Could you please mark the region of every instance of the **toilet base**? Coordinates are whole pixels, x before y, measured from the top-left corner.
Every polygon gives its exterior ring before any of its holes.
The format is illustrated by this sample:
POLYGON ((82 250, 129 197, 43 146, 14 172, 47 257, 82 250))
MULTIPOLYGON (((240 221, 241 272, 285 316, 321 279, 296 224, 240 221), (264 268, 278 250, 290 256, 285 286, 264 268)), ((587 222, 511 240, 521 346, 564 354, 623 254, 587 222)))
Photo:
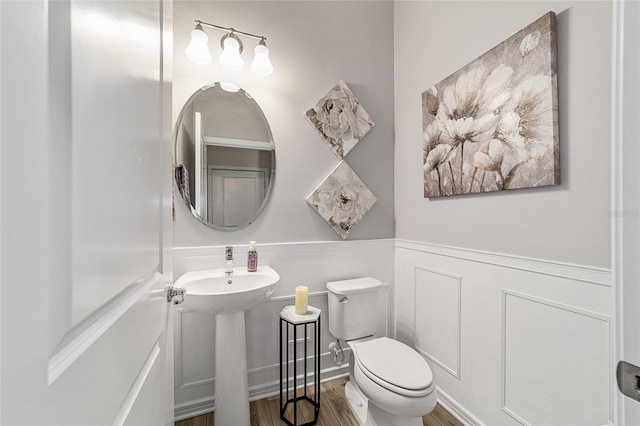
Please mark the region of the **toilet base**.
POLYGON ((347 400, 350 410, 357 420, 360 425, 365 425, 367 420, 368 401, 360 391, 353 385, 353 381, 349 380, 345 385, 345 396, 347 400))
POLYGON ((354 415, 361 426, 423 426, 422 418, 417 417, 399 417, 391 415, 370 402, 362 393, 353 380, 349 380, 345 386, 345 394, 350 410, 354 415))

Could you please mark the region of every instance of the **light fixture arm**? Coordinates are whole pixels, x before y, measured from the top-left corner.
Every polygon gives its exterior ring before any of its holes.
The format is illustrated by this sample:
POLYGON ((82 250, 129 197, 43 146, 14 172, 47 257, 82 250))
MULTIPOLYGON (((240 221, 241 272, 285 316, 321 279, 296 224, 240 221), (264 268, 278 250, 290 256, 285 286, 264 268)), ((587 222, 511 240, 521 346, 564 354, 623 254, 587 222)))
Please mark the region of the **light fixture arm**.
POLYGON ((203 26, 226 32, 219 42, 222 49, 222 53, 219 58, 220 64, 225 68, 236 71, 242 69, 243 65, 243 61, 240 55, 243 51, 243 44, 241 40, 237 35, 240 35, 260 40, 254 50, 255 54, 254 59, 251 65, 251 69, 255 74, 263 76, 270 75, 273 71, 273 67, 269 59, 269 50, 266 45, 266 37, 237 30, 231 27, 226 27, 213 24, 195 19, 196 26, 191 33, 191 41, 185 50, 185 54, 192 60, 197 63, 204 64, 209 64, 212 59, 207 45, 208 39, 207 35, 203 32, 203 26))
POLYGON ((203 25, 208 27, 217 29, 222 31, 226 31, 232 34, 239 34, 257 39, 261 39, 265 41, 268 39, 263 36, 249 33, 237 30, 231 27, 225 27, 209 23, 196 19, 195 22, 199 25, 203 25))

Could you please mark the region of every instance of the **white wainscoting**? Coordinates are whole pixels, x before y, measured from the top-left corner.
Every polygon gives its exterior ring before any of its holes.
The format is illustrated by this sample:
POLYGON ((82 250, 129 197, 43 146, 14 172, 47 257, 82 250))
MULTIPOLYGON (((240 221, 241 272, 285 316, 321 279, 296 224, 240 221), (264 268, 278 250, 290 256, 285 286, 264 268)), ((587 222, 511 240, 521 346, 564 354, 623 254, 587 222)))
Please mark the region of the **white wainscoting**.
POLYGON ((415 324, 421 325, 415 328, 414 337, 415 348, 422 354, 458 379, 460 378, 461 340, 461 299, 462 277, 422 267, 415 267, 415 324))
POLYGON ((400 240, 396 240, 394 292, 395 313, 394 334, 397 339, 413 346, 426 357, 433 371, 441 402, 466 424, 528 425, 532 424, 600 425, 612 422, 612 333, 611 322, 613 302, 612 278, 610 270, 400 240))
MULTIPOLYGON (((285 243, 258 245, 259 264, 272 266, 282 277, 272 297, 267 301, 245 312, 250 400, 258 399, 278 394, 279 390, 279 313, 285 306, 294 304, 295 286, 306 285, 310 290, 309 304, 322 309, 321 324, 321 376, 323 380, 348 374, 348 351, 343 365, 337 366, 328 350, 329 342, 336 340, 329 333, 328 323, 326 283, 330 281, 370 276, 390 285, 383 287, 378 328, 378 334, 386 335, 393 316, 392 286, 394 262, 394 239, 335 242, 285 243)), ((177 420, 212 411, 214 404, 214 351, 215 317, 185 309, 179 304, 175 314, 175 414, 177 420)), ((224 267, 224 246, 190 248, 174 248, 174 270, 176 279, 186 271, 224 267)), ((234 262, 236 266, 246 264, 248 245, 234 246, 234 262)))
POLYGON ((601 419, 600 424, 611 418, 611 407, 607 402, 613 390, 605 384, 611 383, 610 370, 602 367, 611 365, 611 318, 595 313, 510 291, 503 290, 502 343, 503 410, 521 423, 526 425, 541 424, 583 425, 594 424, 594 420, 601 419))

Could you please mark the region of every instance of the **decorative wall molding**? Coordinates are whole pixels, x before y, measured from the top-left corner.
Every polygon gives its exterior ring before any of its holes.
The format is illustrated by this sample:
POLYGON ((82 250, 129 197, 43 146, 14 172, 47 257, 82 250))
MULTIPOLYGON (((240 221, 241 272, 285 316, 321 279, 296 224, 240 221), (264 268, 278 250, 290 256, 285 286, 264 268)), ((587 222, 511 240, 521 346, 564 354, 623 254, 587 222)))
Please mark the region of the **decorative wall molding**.
POLYGON ((547 260, 537 259, 472 249, 454 247, 407 240, 397 239, 395 243, 395 247, 468 261, 488 264, 545 275, 579 281, 591 284, 612 287, 611 269, 607 269, 547 260))
MULTIPOLYGON (((329 241, 258 244, 259 264, 271 266, 280 274, 281 278, 272 297, 247 311, 245 317, 247 338, 248 374, 250 399, 262 398, 276 395, 279 391, 278 332, 279 313, 285 306, 294 304, 295 286, 306 285, 309 289, 309 303, 322 310, 321 323, 321 381, 347 374, 349 351, 345 346, 345 362, 339 366, 334 363, 333 354, 328 352, 328 344, 336 339, 330 334, 328 323, 328 303, 326 282, 371 275, 384 283, 378 308, 379 315, 378 334, 388 334, 392 312, 394 239, 367 240, 329 241)), ((214 318, 205 316, 197 317, 193 311, 189 311, 185 303, 175 311, 175 417, 179 419, 213 410, 214 375, 212 358, 215 335, 214 318)), ((174 272, 176 278, 186 271, 222 267, 224 262, 225 245, 202 247, 173 248, 174 272)), ((234 263, 245 264, 248 245, 234 245, 234 263)))
POLYGON ((457 401, 440 388, 441 387, 436 387, 438 394, 438 402, 463 424, 470 426, 486 426, 483 422, 475 416, 457 401))
MULTIPOLYGON (((501 409, 510 416, 524 426, 530 426, 538 422, 528 420, 514 410, 507 406, 507 366, 509 363, 507 351, 507 305, 509 297, 515 297, 529 302, 543 305, 550 308, 556 309, 576 315, 604 322, 606 326, 608 337, 608 344, 607 351, 608 357, 606 365, 612 365, 611 357, 613 354, 613 341, 612 318, 610 317, 576 307, 506 289, 502 289, 502 351, 501 374, 502 378, 501 395, 501 409)), ((612 369, 608 369, 608 382, 609 384, 608 395, 613 395, 612 385, 614 381, 612 369)), ((613 424, 613 402, 609 396, 608 407, 609 416, 608 420, 610 424, 613 424)))
MULTIPOLYGON (((385 309, 385 323, 384 328, 386 332, 385 334, 388 335, 389 331, 389 323, 388 319, 390 298, 388 293, 390 285, 387 283, 383 283, 381 287, 384 292, 382 296, 385 300, 384 299, 385 309)), ((267 302, 278 302, 288 300, 295 300, 295 294, 286 295, 273 297, 271 297, 265 301, 267 302)), ((308 294, 309 298, 318 297, 324 297, 328 296, 328 291, 320 291, 316 292, 311 292, 308 294)))
MULTIPOLYGON (((270 337, 264 341, 260 336, 271 336, 271 319, 277 321, 279 311, 294 300, 293 285, 310 283, 310 304, 327 310, 327 294, 325 283, 332 280, 369 275, 380 278, 386 284, 387 320, 393 320, 393 336, 409 344, 415 337, 415 274, 422 271, 454 279, 458 288, 449 294, 450 287, 437 287, 445 290, 455 315, 446 317, 458 333, 448 344, 455 345, 457 355, 448 356, 446 363, 420 345, 416 348, 434 363, 434 378, 447 407, 466 424, 483 426, 476 416, 481 416, 486 424, 511 423, 516 419, 501 409, 502 364, 500 360, 503 335, 500 329, 503 298, 503 290, 525 294, 563 306, 573 305, 576 309, 606 318, 608 296, 611 292, 611 271, 605 269, 410 241, 385 239, 376 240, 288 243, 267 244, 258 248, 262 262, 283 271, 280 289, 267 301, 248 312, 248 321, 256 324, 252 339, 260 340, 253 344, 265 348, 267 356, 254 357, 249 363, 249 387, 251 400, 276 395, 279 390, 277 357, 277 348, 270 337), (489 386, 487 392, 471 397, 465 389, 489 386), (496 407, 481 410, 477 407, 496 407), (456 400, 447 396, 456 394, 456 400), (468 410, 474 406, 474 415, 468 410)), ((176 419, 187 417, 213 410, 212 374, 202 374, 202 381, 190 380, 189 388, 177 390, 176 419)), ((223 264, 224 246, 175 249, 175 271, 223 264)), ((330 338, 327 325, 323 325, 322 381, 347 374, 347 362, 337 367, 327 349, 330 338)), ((238 262, 243 262, 243 246, 237 246, 238 262)), ((385 306, 380 304, 381 320, 385 306)), ((325 313, 322 322, 329 320, 325 313)), ((379 331, 385 326, 381 321, 379 331)), ((200 373, 191 378, 200 378, 200 373)))
POLYGON ((611 419, 611 404, 606 396, 613 393, 613 374, 607 370, 612 352, 611 312, 613 304, 612 272, 605 269, 401 240, 396 240, 393 290, 394 308, 394 338, 415 347, 429 362, 444 405, 466 424, 569 424, 568 417, 578 412, 584 424, 607 424, 611 419), (569 367, 568 375, 581 387, 568 395, 567 404, 562 408, 559 397, 544 391, 544 383, 560 383, 554 390, 563 394, 570 392, 561 382, 562 368, 569 367), (420 315, 417 309, 432 310, 437 322, 449 331, 445 333, 430 332, 426 321, 435 321, 430 315, 420 315), (521 304, 520 299, 508 299, 509 318, 505 318, 505 297, 518 297, 523 295, 535 306, 521 304), (436 356, 417 339, 418 334, 431 348, 449 348, 443 356, 436 356), (456 378, 453 347, 460 347, 460 375, 456 378), (455 318, 460 320, 460 337, 456 336, 457 324, 455 318), (453 287, 459 288, 460 307, 457 313, 458 294, 453 287), (506 382, 509 386, 507 398, 503 393, 506 382), (527 370, 534 385, 527 384, 527 370), (538 407, 548 408, 546 412, 536 411, 538 407), (449 401, 448 395, 455 396, 455 400, 449 401), (563 361, 554 364, 555 357, 563 361))
MULTIPOLYGON (((333 356, 330 352, 321 353, 321 364, 327 367, 321 368, 320 373, 321 382, 323 382, 347 375, 349 366, 346 362, 337 367, 333 362, 333 356)), ((279 379, 267 382, 249 387, 249 399, 252 401, 270 397, 279 394, 279 379)), ((279 373, 279 364, 272 364, 272 365, 249 371, 249 377, 255 374, 260 374, 265 372, 270 372, 278 377, 279 373)), ((309 363, 312 363, 312 357, 307 357, 309 363)), ((310 378, 314 375, 310 373, 308 375, 310 378)), ((348 360, 348 354, 345 354, 345 355, 348 360)), ((298 375, 299 379, 303 375, 298 375)), ((309 383, 312 379, 308 379, 309 383)), ((299 358, 299 363, 302 363, 299 358)))
MULTIPOLYGON (((173 317, 175 322, 174 327, 177 331, 175 335, 174 343, 175 347, 175 383, 174 385, 176 390, 185 390, 191 388, 205 386, 214 383, 214 377, 205 375, 209 374, 213 375, 214 371, 206 372, 205 374, 203 379, 190 382, 184 382, 183 375, 183 369, 184 365, 183 358, 183 350, 185 346, 183 342, 184 331, 183 328, 183 316, 196 312, 185 308, 180 308, 173 317)), ((215 321, 215 317, 211 316, 210 318, 212 322, 215 321)))
MULTIPOLYGON (((175 389, 182 390, 210 385, 212 388, 215 382, 214 371, 211 371, 211 376, 207 376, 208 372, 203 372, 204 379, 186 383, 183 380, 182 368, 183 364, 182 354, 183 344, 180 337, 176 340, 176 351, 175 362, 177 367, 175 370, 175 389)), ((349 363, 347 363, 337 367, 333 361, 333 354, 329 352, 324 352, 320 354, 321 360, 321 365, 329 366, 321 369, 321 375, 334 374, 331 372, 340 371, 336 374, 344 374, 349 363)), ((249 377, 265 373, 269 376, 279 377, 279 364, 275 363, 260 367, 251 369, 248 372, 249 377)), ((250 387, 250 395, 256 394, 261 395, 272 396, 278 389, 279 382, 275 381, 276 386, 272 387, 272 382, 250 387)), ((181 309, 175 317, 176 324, 179 331, 181 329, 182 315, 194 312, 188 309, 181 309)), ((345 361, 349 356, 350 350, 348 347, 343 349, 345 353, 345 361)), ((181 332, 176 334, 181 337, 184 334, 181 332)), ((299 345, 304 338, 299 338, 299 345)), ((305 358, 298 358, 299 363, 305 358)), ((311 355, 307 359, 312 360, 311 355)))
MULTIPOLYGON (((214 411, 215 405, 215 395, 210 396, 189 401, 175 405, 175 422, 214 411)), ((321 365, 329 366, 320 370, 321 382, 333 380, 343 376, 348 375, 348 363, 344 363, 340 366, 336 366, 333 362, 331 353, 327 352, 321 354, 321 365)), ((262 383, 249 387, 249 400, 253 401, 271 397, 279 394, 279 380, 275 380, 262 383)), ((266 372, 279 375, 279 364, 271 365, 248 371, 249 376, 266 372)), ((208 383, 215 383, 215 379, 210 379, 208 383)), ((345 355, 345 359, 348 359, 348 348, 345 355)))
MULTIPOLYGON (((462 276, 445 272, 430 268, 419 266, 415 266, 414 282, 416 287, 415 294, 415 325, 414 340, 416 350, 423 355, 439 366, 445 371, 459 380, 461 379, 460 371, 461 357, 461 327, 462 321, 461 317, 462 313, 461 308, 462 276), (456 289, 455 306, 446 306, 453 311, 456 318, 455 329, 455 347, 456 358, 455 365, 448 365, 445 360, 439 359, 425 348, 420 347, 419 336, 420 323, 419 319, 420 313, 417 304, 420 298, 418 296, 418 277, 419 271, 438 275, 456 282, 456 289)), ((439 305, 445 302, 439 301, 439 305)), ((443 324, 438 324, 439 328, 443 324)))
MULTIPOLYGON (((183 363, 182 321, 183 315, 195 312, 187 308, 182 308, 175 314, 176 329, 181 331, 176 333, 175 370, 175 387, 178 392, 201 387, 208 395, 209 389, 213 389, 215 382, 214 371, 204 372, 201 380, 184 383, 182 371, 183 363)), ((259 381, 263 377, 279 377, 279 364, 275 363, 248 370, 249 383, 258 382, 258 384, 249 387, 250 400, 262 399, 279 394, 279 380, 259 381)), ((215 397, 211 396, 197 399, 192 402, 176 404, 175 409, 176 420, 184 419, 212 411, 215 397)), ((321 381, 330 380, 348 374, 348 362, 345 361, 342 365, 336 365, 333 360, 333 354, 329 352, 322 352, 321 357, 321 381)), ((268 298, 264 303, 278 303, 295 299, 295 294, 268 298)), ((310 301, 316 298, 326 298, 327 291, 309 293, 310 301)), ((344 347, 344 360, 349 360, 350 348, 344 347)), ((323 347, 327 347, 329 342, 324 342, 323 347)), ((387 289, 389 285, 385 284, 383 288, 387 289)), ((216 320, 211 318, 212 322, 216 320)), ((311 355, 308 359, 312 359, 311 355)))
MULTIPOLYGON (((302 251, 313 251, 324 250, 328 251, 337 250, 361 249, 365 247, 369 249, 376 248, 384 248, 394 245, 395 239, 374 239, 370 240, 325 241, 282 242, 276 243, 258 244, 259 253, 267 253, 289 251, 301 252, 302 251)), ((216 254, 224 255, 225 245, 214 245, 210 246, 184 247, 173 247, 174 262, 179 262, 183 259, 206 256, 210 256, 216 254)), ((248 249, 249 244, 233 244, 234 247, 242 248, 246 247, 248 249)))
POLYGON ((174 414, 174 421, 177 422, 189 418, 212 412, 215 407, 215 401, 213 396, 206 397, 197 399, 175 405, 174 414))

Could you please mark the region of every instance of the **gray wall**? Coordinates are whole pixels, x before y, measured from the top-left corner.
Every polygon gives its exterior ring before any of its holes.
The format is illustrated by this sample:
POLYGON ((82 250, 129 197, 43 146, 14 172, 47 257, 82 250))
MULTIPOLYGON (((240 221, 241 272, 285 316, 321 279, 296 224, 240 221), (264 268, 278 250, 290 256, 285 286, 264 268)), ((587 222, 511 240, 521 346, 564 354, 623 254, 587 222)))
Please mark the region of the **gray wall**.
POLYGON ((347 156, 347 162, 379 200, 349 236, 352 240, 394 237, 393 132, 393 2, 268 1, 234 2, 174 1, 174 122, 183 105, 193 92, 199 88, 217 81, 230 81, 244 88, 260 105, 270 123, 276 147, 276 177, 272 199, 258 220, 247 228, 229 233, 209 229, 193 218, 182 203, 176 203, 176 221, 174 227, 174 245, 178 247, 245 243, 252 239, 262 243, 272 242, 341 240, 304 200, 339 161, 304 119, 304 112, 309 108, 341 79, 346 82, 377 124, 347 156), (214 61, 209 65, 194 64, 183 53, 189 42, 194 18, 216 24, 266 36, 274 71, 270 77, 252 75, 250 68, 255 42, 245 38, 244 69, 239 72, 226 71, 218 64, 219 42, 224 32, 206 28, 214 61))
POLYGON ((610 267, 610 194, 611 2, 587 1, 449 2, 445 1, 411 2, 395 2, 395 166, 396 238, 544 259, 602 267, 610 267), (561 186, 425 200, 422 194, 422 146, 421 93, 538 18, 551 10, 557 14, 559 112, 561 171, 561 186))

